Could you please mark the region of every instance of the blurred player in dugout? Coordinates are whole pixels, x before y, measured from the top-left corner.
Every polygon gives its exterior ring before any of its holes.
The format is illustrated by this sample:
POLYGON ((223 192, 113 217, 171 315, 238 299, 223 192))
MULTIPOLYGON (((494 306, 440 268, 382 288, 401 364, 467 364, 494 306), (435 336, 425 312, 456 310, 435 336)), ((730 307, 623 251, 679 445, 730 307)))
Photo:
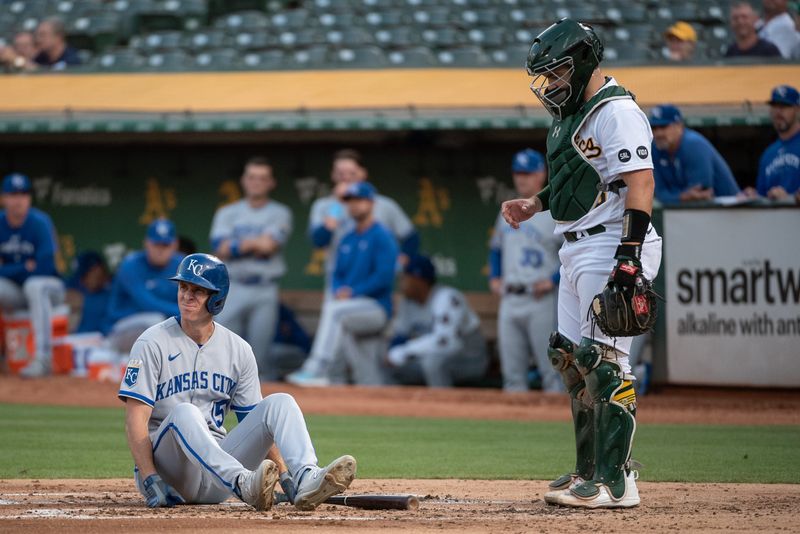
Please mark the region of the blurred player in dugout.
POLYGON ((389 381, 407 385, 427 385, 433 387, 450 387, 461 383, 478 380, 483 377, 488 366, 488 356, 478 317, 470 307, 463 293, 454 288, 438 284, 434 265, 428 257, 413 254, 407 261, 401 281, 402 297, 393 324, 393 341, 386 360, 389 367, 389 381))
POLYGON ((279 280, 287 271, 282 251, 292 232, 292 214, 287 206, 271 198, 271 193, 277 185, 270 162, 264 157, 254 157, 246 161, 240 183, 245 198, 217 210, 212 223, 210 238, 215 254, 226 262, 230 273, 231 287, 226 307, 219 317, 219 322, 247 340, 255 354, 262 380, 273 381, 278 379, 280 366, 275 360, 276 354, 271 350, 279 315, 279 280))
POLYGON ((64 284, 58 275, 55 264, 55 257, 57 250, 56 232, 52 221, 48 215, 32 206, 32 189, 30 179, 22 174, 15 173, 5 176, 2 185, 3 210, 0 214, 0 304, 6 312, 27 308, 30 313, 35 342, 34 358, 20 373, 25 377, 37 377, 49 374, 52 360, 52 320, 53 306, 63 303, 65 294, 64 284))
MULTIPOLYGON (((541 377, 542 389, 547 392, 563 392, 561 377, 549 362, 547 351, 549 336, 556 326, 556 290, 558 286, 560 263, 557 254, 563 238, 554 234, 555 224, 548 211, 524 222, 515 230, 498 214, 490 244, 490 289, 501 298, 497 328, 504 392, 528 391, 529 385, 529 369, 535 365, 541 377)), ((515 189, 520 197, 530 198, 544 188, 547 178, 544 157, 532 148, 516 153, 512 162, 512 172, 515 189)))

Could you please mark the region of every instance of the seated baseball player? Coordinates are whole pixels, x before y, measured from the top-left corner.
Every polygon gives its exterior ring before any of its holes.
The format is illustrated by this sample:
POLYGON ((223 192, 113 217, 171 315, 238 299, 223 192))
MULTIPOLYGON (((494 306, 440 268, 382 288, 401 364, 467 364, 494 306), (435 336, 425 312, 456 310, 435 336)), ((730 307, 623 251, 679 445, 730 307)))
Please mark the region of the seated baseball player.
POLYGON ((34 358, 20 373, 25 377, 37 377, 49 374, 52 360, 52 307, 63 302, 65 293, 63 281, 59 278, 55 264, 56 234, 52 221, 48 215, 32 206, 31 183, 27 176, 16 172, 5 177, 2 187, 3 210, 0 214, 0 305, 6 310, 29 309, 35 340, 34 358))
POLYGON ((152 222, 147 229, 143 250, 134 252, 125 257, 118 268, 113 284, 108 306, 108 319, 112 324, 109 335, 109 343, 117 351, 124 354, 128 353, 137 337, 148 328, 168 317, 178 315, 178 308, 176 304, 177 288, 168 279, 176 270, 184 255, 177 252, 178 240, 174 223, 165 219, 159 219, 152 222))
POLYGON ((362 385, 380 385, 385 381, 380 364, 380 355, 385 349, 383 333, 392 312, 392 293, 398 256, 398 246, 394 237, 384 226, 375 220, 374 211, 376 189, 367 182, 355 182, 348 187, 343 196, 350 216, 356 223, 356 227, 342 237, 338 244, 331 288, 332 296, 324 302, 318 327, 310 355, 302 368, 286 377, 288 382, 302 386, 323 386, 331 383, 330 374, 344 358, 355 382, 362 385))
POLYGON ((399 306, 394 325, 395 339, 399 341, 388 352, 387 360, 394 380, 403 385, 425 384, 432 387, 450 387, 459 382, 478 379, 484 375, 488 365, 486 342, 481 332, 479 319, 467 302, 463 294, 454 288, 437 284, 435 267, 428 257, 418 255, 409 257, 401 281, 401 290, 404 297, 399 306))
POLYGON ((299 510, 312 510, 327 498, 348 488, 356 473, 356 460, 348 455, 340 457, 324 468, 320 468, 300 409, 291 395, 280 393, 262 398, 255 357, 252 349, 241 337, 213 320, 222 311, 229 289, 228 269, 218 258, 205 254, 192 254, 183 259, 171 280, 177 281, 179 315, 169 318, 145 331, 134 344, 118 396, 126 405, 126 435, 135 464, 135 484, 149 507, 168 507, 178 504, 203 504, 223 502, 233 495, 260 511, 271 509, 273 502, 273 489, 279 477, 289 499, 299 510), (230 409, 238 416, 239 424, 229 434, 222 425, 230 409), (268 455, 287 469, 279 476, 279 467, 268 455))

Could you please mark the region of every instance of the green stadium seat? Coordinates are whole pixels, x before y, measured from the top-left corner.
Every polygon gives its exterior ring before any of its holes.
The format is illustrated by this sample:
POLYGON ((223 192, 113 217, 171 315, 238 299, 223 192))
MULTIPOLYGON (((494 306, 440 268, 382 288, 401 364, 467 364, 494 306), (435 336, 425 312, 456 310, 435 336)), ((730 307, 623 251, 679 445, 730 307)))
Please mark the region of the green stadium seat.
POLYGON ((242 50, 261 50, 276 46, 278 41, 274 34, 262 31, 256 31, 254 32, 241 32, 232 37, 231 40, 237 49, 242 50))
POLYGON ((229 13, 215 20, 213 24, 214 28, 224 30, 230 32, 234 32, 261 29, 269 28, 271 25, 270 17, 264 13, 259 11, 240 11, 242 12, 229 13))
POLYGON ((368 10, 380 10, 382 11, 387 9, 399 7, 400 2, 393 0, 360 0, 359 4, 361 9, 368 10))
POLYGON ((94 57, 92 64, 93 68, 98 71, 118 72, 135 71, 141 70, 145 63, 145 59, 133 50, 128 48, 122 48, 115 50, 108 50, 94 57))
POLYGON ((495 49, 488 52, 490 59, 492 63, 499 66, 524 68, 529 50, 529 46, 520 46, 518 45, 495 49))
POLYGON ((355 26, 363 26, 363 21, 353 12, 344 12, 340 13, 332 12, 326 12, 316 15, 316 20, 319 26, 323 28, 351 28, 355 26))
POLYGON ((549 22, 549 18, 542 7, 537 6, 535 7, 515 8, 509 12, 508 17, 511 23, 523 26, 538 26, 549 22))
POLYGON ((96 52, 103 50, 117 43, 119 37, 120 19, 118 15, 112 11, 104 11, 99 13, 83 12, 76 17, 67 20, 66 27, 68 41, 74 48, 90 50, 96 52))
POLYGON ((471 46, 466 46, 440 51, 437 55, 440 64, 444 66, 465 67, 471 67, 484 66, 491 63, 489 58, 480 48, 471 46))
POLYGON ((654 54, 649 49, 642 46, 626 46, 618 48, 610 47, 611 46, 605 48, 604 53, 604 60, 611 62, 641 63, 651 61, 655 59, 654 54))
MULTIPOLYGON (((200 51, 210 49, 216 49, 225 47, 229 41, 224 31, 211 29, 201 30, 192 33, 187 33, 182 36, 182 46, 187 49, 195 51, 200 51)), ((239 35, 250 35, 245 33, 239 35)))
POLYGON ((461 12, 457 20, 459 24, 469 26, 492 26, 500 23, 501 19, 497 11, 493 9, 468 9, 461 12))
POLYGON ((431 46, 438 47, 446 47, 461 44, 464 40, 464 36, 462 32, 451 27, 447 28, 427 29, 422 31, 422 37, 423 41, 431 46))
POLYGON ((533 41, 540 31, 539 29, 530 29, 524 28, 514 31, 510 36, 512 41, 516 43, 523 44, 530 46, 533 42, 533 41))
POLYGON ((279 49, 259 52, 249 52, 239 57, 235 63, 238 68, 249 70, 278 70, 284 68, 286 63, 287 58, 279 49))
POLYGON ((153 0, 136 0, 137 5, 134 26, 136 33, 160 31, 165 30, 179 30, 183 28, 183 21, 180 14, 172 9, 174 5, 168 2, 153 0))
POLYGON ((408 8, 414 9, 434 7, 440 5, 440 0, 402 0, 408 8))
POLYGON ((311 69, 328 67, 330 63, 328 56, 328 47, 324 46, 314 46, 304 49, 296 50, 290 54, 285 63, 288 68, 299 69, 311 69))
POLYGON ((374 40, 372 34, 361 28, 352 28, 340 30, 328 30, 325 34, 325 41, 331 45, 351 47, 373 44, 374 40))
POLYGON ((392 48, 401 47, 410 47, 418 44, 420 40, 420 33, 415 29, 408 27, 396 27, 394 28, 382 28, 374 33, 375 42, 384 47, 392 48))
POLYGON ((218 17, 225 14, 243 11, 264 11, 266 6, 265 0, 209 0, 208 4, 209 12, 212 17, 218 17))
POLYGON ((194 70, 205 71, 217 71, 230 70, 236 66, 241 54, 238 50, 230 48, 222 48, 218 49, 206 50, 195 55, 192 67, 194 70))
POLYGON ((474 28, 468 31, 467 36, 468 40, 473 43, 485 47, 499 47, 505 44, 509 35, 509 33, 507 29, 500 27, 488 27, 486 28, 474 28))
POLYGON ((340 49, 333 53, 333 59, 336 65, 341 67, 356 68, 369 68, 384 67, 388 65, 388 61, 382 50, 378 47, 372 46, 362 46, 364 47, 344 48, 340 49))
POLYGON ((277 37, 277 44, 285 49, 290 50, 297 48, 305 48, 316 45, 320 45, 325 42, 323 34, 316 29, 308 29, 297 31, 285 31, 280 33, 277 37))
POLYGON ((364 15, 364 21, 368 26, 383 27, 388 27, 399 26, 407 22, 408 20, 406 13, 400 10, 390 10, 384 11, 370 11, 364 15))
POLYGON ((194 63, 193 57, 183 50, 170 50, 172 51, 154 53, 146 58, 146 62, 144 70, 159 72, 176 72, 190 70, 194 63))
POLYGON ((296 9, 294 10, 290 10, 273 15, 271 19, 271 24, 277 29, 299 29, 308 27, 309 21, 308 11, 301 9, 296 9))
POLYGON ((449 9, 439 7, 437 8, 420 9, 413 12, 412 20, 416 25, 427 27, 443 27, 448 26, 452 23, 453 15, 449 9))
POLYGON ((141 35, 137 35, 131 38, 129 45, 133 49, 145 55, 150 55, 152 52, 174 50, 183 47, 184 43, 184 37, 182 32, 178 31, 164 31, 160 32, 155 32, 141 35))
POLYGON ((394 66, 415 68, 436 66, 438 63, 436 58, 428 47, 413 47, 408 49, 392 51, 388 53, 388 59, 390 64, 394 66))

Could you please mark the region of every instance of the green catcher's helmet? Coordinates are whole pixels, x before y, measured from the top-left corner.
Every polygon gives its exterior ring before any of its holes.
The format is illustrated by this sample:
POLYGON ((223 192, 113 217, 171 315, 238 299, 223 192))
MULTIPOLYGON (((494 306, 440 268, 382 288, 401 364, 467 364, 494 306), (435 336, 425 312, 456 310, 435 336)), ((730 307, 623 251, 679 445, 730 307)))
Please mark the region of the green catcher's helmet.
POLYGON ((535 77, 530 88, 554 118, 561 120, 577 111, 583 101, 583 95, 593 72, 602 60, 603 52, 603 45, 591 26, 565 18, 553 24, 536 37, 530 49, 527 60, 527 70, 529 75, 535 77))

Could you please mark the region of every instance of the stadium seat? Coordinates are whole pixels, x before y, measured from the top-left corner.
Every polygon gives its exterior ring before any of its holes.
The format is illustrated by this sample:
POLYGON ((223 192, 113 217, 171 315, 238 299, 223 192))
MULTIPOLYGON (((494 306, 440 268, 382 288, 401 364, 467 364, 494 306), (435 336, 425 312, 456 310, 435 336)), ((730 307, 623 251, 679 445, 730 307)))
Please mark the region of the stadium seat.
POLYGON ((352 28, 355 26, 363 26, 361 19, 353 12, 325 12, 317 15, 316 20, 319 26, 323 28, 352 28))
POLYGON ((499 23, 500 19, 496 10, 492 9, 468 9, 460 12, 457 21, 460 25, 473 26, 491 26, 499 23))
POLYGON ((299 29, 307 27, 309 19, 307 10, 298 9, 294 10, 289 10, 272 15, 271 22, 276 29, 299 29))
POLYGON ((421 9, 414 11, 412 17, 413 23, 425 27, 444 27, 450 25, 452 21, 452 12, 446 8, 440 8, 421 9))
POLYGON ((230 48, 223 48, 219 49, 206 50, 199 53, 194 56, 194 60, 193 69, 203 71, 218 71, 229 70, 237 66, 237 62, 240 55, 240 51, 230 48))
POLYGON ((214 21, 214 27, 223 30, 233 33, 235 32, 268 28, 271 24, 270 18, 265 13, 257 11, 240 11, 242 12, 229 13, 219 18, 214 21))
POLYGON ((509 33, 507 29, 499 27, 490 27, 488 28, 473 28, 467 32, 467 38, 472 43, 486 47, 500 47, 505 43, 509 33))
POLYGON ((383 27, 390 26, 398 26, 405 23, 407 19, 406 15, 403 11, 390 9, 385 11, 370 11, 364 15, 364 21, 369 26, 383 27))
POLYGON ((627 62, 636 63, 649 61, 653 59, 653 55, 649 49, 642 46, 625 46, 619 48, 607 47, 604 52, 604 58, 611 62, 627 62))
POLYGON ((194 51, 200 51, 208 49, 220 48, 225 46, 228 40, 224 31, 210 29, 208 30, 201 30, 194 33, 184 34, 182 45, 186 49, 194 51))
POLYGON ((161 53, 154 53, 146 58, 145 70, 160 72, 167 72, 184 71, 190 69, 194 63, 193 57, 182 50, 172 50, 161 53))
POLYGON ((392 51, 388 53, 389 64, 400 67, 410 67, 415 68, 436 66, 438 63, 436 58, 428 47, 414 47, 408 49, 392 51))
POLYGON ((137 71, 144 67, 145 59, 131 48, 122 48, 115 50, 108 50, 94 57, 92 65, 98 71, 116 72, 137 71))
POLYGON ((250 32, 242 32, 237 34, 230 39, 237 49, 246 51, 253 50, 261 50, 278 45, 278 37, 269 32, 259 31, 252 31, 250 32))
POLYGON ((548 17, 543 8, 538 6, 536 7, 516 8, 511 10, 509 13, 509 19, 512 24, 517 24, 523 26, 538 26, 547 23, 551 17, 548 17))
POLYGON ((488 51, 488 54, 492 64, 499 66, 510 67, 516 67, 524 70, 529 50, 529 46, 510 46, 508 47, 495 49, 488 51))
POLYGON ((164 31, 162 32, 157 32, 141 35, 137 35, 131 38, 129 45, 131 48, 144 54, 149 54, 158 51, 164 51, 177 49, 183 47, 183 33, 179 31, 164 31))
POLYGON ((412 28, 408 27, 398 27, 394 28, 385 28, 378 30, 374 33, 375 42, 384 47, 392 48, 399 47, 409 47, 419 44, 421 38, 419 32, 412 28))
POLYGON ((264 9, 265 4, 264 0, 209 0, 209 12, 212 17, 218 17, 225 14, 251 10, 254 11, 259 11, 264 9))
POLYGON ((169 1, 147 0, 137 0, 136 12, 134 26, 136 33, 166 30, 178 30, 184 28, 184 21, 183 17, 184 13, 180 10, 181 4, 180 0, 169 1))
POLYGON ((287 59, 283 52, 279 50, 271 50, 259 52, 249 52, 239 57, 236 62, 236 67, 249 70, 278 70, 284 68, 287 59))
POLYGON ((513 42, 522 44, 526 44, 530 46, 537 35, 538 35, 539 31, 538 29, 518 29, 509 36, 513 42))
POLYGON ((277 38, 278 45, 289 50, 296 48, 302 48, 314 45, 322 45, 325 41, 325 36, 317 29, 307 29, 298 31, 285 31, 280 33, 277 38))
POLYGON ((305 49, 296 50, 289 56, 285 62, 288 68, 303 69, 311 69, 327 67, 331 64, 328 55, 328 47, 324 46, 313 46, 305 49))
POLYGON ((480 48, 476 47, 467 46, 440 51, 437 55, 440 64, 444 66, 465 67, 474 67, 487 65, 491 63, 489 58, 480 48))
POLYGON ((119 33, 120 19, 116 13, 108 11, 98 13, 84 12, 82 14, 68 20, 66 24, 68 42, 75 48, 97 52, 117 43, 119 33))
POLYGON ((343 48, 334 52, 333 57, 335 63, 339 66, 353 68, 368 68, 383 67, 387 66, 388 61, 382 50, 378 47, 372 46, 365 46, 354 48, 343 48))
POLYGON ((360 0, 360 5, 363 6, 363 9, 370 10, 381 10, 381 11, 392 8, 397 7, 399 3, 394 0, 360 0))
POLYGON ((351 29, 333 30, 329 30, 325 32, 325 41, 332 45, 339 46, 353 47, 358 46, 372 44, 374 40, 372 35, 362 28, 349 28, 351 29))
POLYGON ((457 45, 463 43, 463 33, 451 27, 447 28, 427 29, 422 31, 422 38, 424 42, 436 47, 445 47, 457 45))

